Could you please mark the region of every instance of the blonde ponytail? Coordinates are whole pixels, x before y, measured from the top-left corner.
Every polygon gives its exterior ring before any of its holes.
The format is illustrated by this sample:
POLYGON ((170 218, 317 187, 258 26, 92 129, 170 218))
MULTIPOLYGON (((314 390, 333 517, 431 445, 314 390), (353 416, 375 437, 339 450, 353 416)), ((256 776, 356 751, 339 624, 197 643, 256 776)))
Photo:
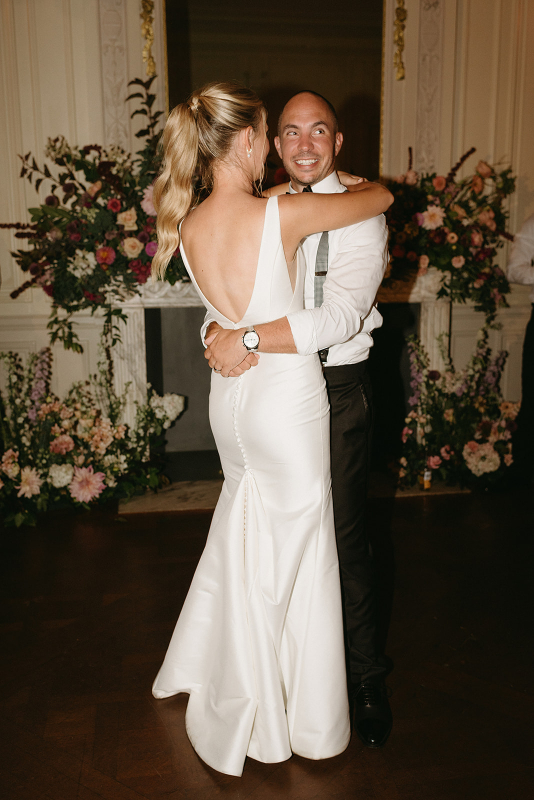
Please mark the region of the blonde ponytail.
POLYGON ((170 259, 180 244, 179 226, 196 201, 193 185, 195 177, 199 179, 201 189, 210 191, 213 185, 213 166, 215 161, 223 159, 228 155, 235 136, 239 131, 251 126, 257 133, 266 116, 262 102, 252 90, 232 82, 208 84, 192 95, 188 101, 175 107, 169 116, 163 133, 162 142, 164 154, 162 169, 154 184, 153 200, 157 215, 158 249, 152 261, 152 279, 163 279, 170 259))
POLYGON ((178 227, 190 209, 193 201, 193 179, 198 159, 199 138, 193 110, 186 104, 180 104, 173 109, 166 124, 162 139, 164 158, 162 170, 154 184, 153 200, 157 215, 158 249, 152 260, 152 274, 154 279, 163 279, 167 265, 180 243, 178 227))

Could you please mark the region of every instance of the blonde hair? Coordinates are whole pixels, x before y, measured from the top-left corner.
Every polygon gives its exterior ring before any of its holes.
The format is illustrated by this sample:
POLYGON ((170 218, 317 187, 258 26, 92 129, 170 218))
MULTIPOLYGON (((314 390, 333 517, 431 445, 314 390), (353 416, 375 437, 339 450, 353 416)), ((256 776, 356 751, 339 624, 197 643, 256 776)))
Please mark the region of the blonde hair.
POLYGON ((196 201, 199 192, 194 190, 194 179, 198 179, 198 189, 210 191, 213 185, 213 167, 215 161, 223 159, 228 155, 235 135, 250 125, 257 134, 261 123, 265 118, 265 110, 261 101, 252 90, 232 82, 214 82, 193 93, 187 102, 177 105, 169 115, 162 137, 163 161, 161 172, 154 184, 153 200, 157 215, 158 249, 152 261, 152 279, 163 279, 167 265, 180 243, 179 226, 196 201))

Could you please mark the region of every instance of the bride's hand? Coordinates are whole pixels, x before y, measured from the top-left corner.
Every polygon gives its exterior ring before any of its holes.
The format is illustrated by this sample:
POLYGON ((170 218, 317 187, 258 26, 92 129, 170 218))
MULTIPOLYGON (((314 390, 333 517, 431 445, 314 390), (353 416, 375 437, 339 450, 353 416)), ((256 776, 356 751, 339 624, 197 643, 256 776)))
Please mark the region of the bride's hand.
POLYGON ((367 182, 367 179, 357 176, 351 174, 340 170, 337 171, 340 182, 350 190, 350 187, 367 182))

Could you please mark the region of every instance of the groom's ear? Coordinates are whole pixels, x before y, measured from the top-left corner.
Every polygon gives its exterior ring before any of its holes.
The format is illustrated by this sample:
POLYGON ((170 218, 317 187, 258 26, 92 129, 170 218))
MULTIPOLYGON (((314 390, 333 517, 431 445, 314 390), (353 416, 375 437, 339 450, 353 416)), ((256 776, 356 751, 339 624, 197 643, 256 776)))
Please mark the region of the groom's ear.
POLYGON ((341 132, 337 132, 335 138, 335 155, 337 156, 342 146, 343 140, 343 135, 341 132))
POLYGON ((279 135, 274 138, 274 144, 277 152, 280 158, 282 159, 282 152, 280 139, 279 135))

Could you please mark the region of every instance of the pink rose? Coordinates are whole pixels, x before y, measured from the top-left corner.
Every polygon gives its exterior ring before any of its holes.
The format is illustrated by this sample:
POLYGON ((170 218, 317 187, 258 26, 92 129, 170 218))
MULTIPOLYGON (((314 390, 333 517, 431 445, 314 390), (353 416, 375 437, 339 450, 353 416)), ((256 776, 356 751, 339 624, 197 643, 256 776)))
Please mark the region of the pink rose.
POLYGON ((482 192, 484 188, 484 183, 482 179, 479 175, 475 175, 472 180, 471 185, 472 191, 478 194, 482 192))
POLYGON ((479 447, 478 443, 473 440, 469 441, 465 446, 470 452, 475 452, 477 451, 479 447))
POLYGON ((483 242, 483 237, 481 232, 477 230, 473 230, 471 233, 471 243, 474 247, 478 247, 482 246, 483 242))
POLYGON ((479 222, 487 226, 490 230, 494 231, 496 228, 496 224, 494 220, 495 215, 492 209, 485 209, 479 213, 478 218, 479 222))
POLYGON ((481 160, 478 163, 476 167, 476 172, 483 178, 490 178, 493 173, 492 169, 486 162, 481 160))
POLYGON ((141 206, 147 215, 148 216, 156 216, 156 212, 155 208, 153 204, 153 184, 144 189, 143 195, 143 199, 141 201, 141 206))
POLYGON ((418 181, 418 177, 417 173, 413 170, 408 170, 405 177, 405 183, 408 185, 416 185, 418 181))
POLYGON ((406 443, 407 439, 410 434, 412 434, 412 430, 408 427, 404 427, 404 428, 401 435, 402 441, 404 443, 406 443))
POLYGON ((451 262, 453 267, 457 268, 461 268, 465 263, 465 258, 462 256, 457 256, 452 258, 451 262))
POLYGON ((154 241, 150 241, 145 245, 145 250, 148 256, 152 258, 155 255, 158 248, 158 243, 154 241))
POLYGON ((110 265, 115 261, 116 255, 114 249, 108 246, 104 246, 97 249, 96 254, 96 259, 99 264, 103 265, 110 265))
POLYGON ((436 176, 432 181, 432 183, 436 191, 442 191, 445 189, 446 185, 446 180, 444 176, 436 176))
POLYGON ((110 198, 108 201, 107 205, 107 209, 113 212, 113 213, 117 213, 120 212, 121 208, 121 201, 117 198, 110 198))
POLYGON ((456 244, 458 240, 458 236, 457 234, 453 232, 449 232, 447 235, 447 242, 451 244, 456 244))
POLYGON ((427 460, 427 467, 430 469, 438 469, 442 462, 442 459, 438 456, 430 456, 427 460))
POLYGON ((455 454, 454 453, 451 449, 449 445, 446 445, 440 449, 440 454, 443 460, 450 460, 451 455, 455 454))
POLYGON ((50 443, 50 452, 60 455, 65 455, 69 452, 73 450, 74 446, 74 442, 71 436, 67 434, 62 434, 50 443))

